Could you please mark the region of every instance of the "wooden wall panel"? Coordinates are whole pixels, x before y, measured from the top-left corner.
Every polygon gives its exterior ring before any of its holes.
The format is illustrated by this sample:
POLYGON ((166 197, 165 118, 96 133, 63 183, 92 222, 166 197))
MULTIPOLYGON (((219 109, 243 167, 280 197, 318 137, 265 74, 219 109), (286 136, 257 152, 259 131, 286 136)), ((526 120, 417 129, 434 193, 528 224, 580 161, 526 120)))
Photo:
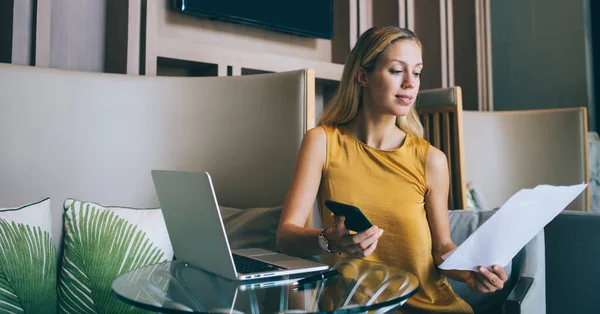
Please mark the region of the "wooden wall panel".
POLYGON ((334 17, 332 48, 332 55, 331 60, 335 63, 343 64, 353 45, 352 44, 351 37, 356 37, 356 32, 351 33, 351 24, 356 22, 356 17, 351 15, 351 9, 350 11, 351 1, 349 0, 339 0, 333 2, 334 17))
POLYGON ((461 86, 463 91, 463 106, 465 110, 478 110, 478 80, 477 61, 477 42, 476 31, 474 26, 476 22, 475 17, 475 0, 454 0, 452 8, 454 16, 453 20, 454 54, 454 67, 455 85, 461 86))
POLYGON ((2 0, 0 3, 0 62, 5 63, 10 63, 12 59, 12 43, 13 21, 13 8, 14 0, 2 0))
POLYGON ((357 13, 358 11, 358 34, 359 36, 367 30, 373 26, 373 14, 372 9, 373 3, 368 0, 356 0, 358 7, 357 13))
POLYGON ((156 1, 152 0, 143 0, 142 5, 142 14, 143 12, 142 22, 145 27, 143 35, 141 40, 143 44, 142 52, 143 56, 141 62, 143 68, 140 71, 141 74, 150 75, 157 75, 157 70, 158 54, 157 50, 158 40, 158 30, 157 19, 158 5, 156 1))
POLYGON ((83 1, 79 0, 52 0, 50 59, 50 67, 56 68, 97 72, 102 72, 104 68, 105 44, 106 0, 83 1))
POLYGON ((126 74, 140 74, 141 43, 142 31, 141 27, 142 17, 142 0, 129 0, 128 14, 127 21, 128 19, 127 31, 128 35, 127 42, 127 61, 126 74))
POLYGON ((128 37, 128 31, 129 1, 127 0, 106 0, 106 11, 110 22, 105 23, 105 32, 106 36, 104 64, 104 71, 110 73, 127 73, 127 59, 128 37))
MULTIPOLYGON (((178 39, 223 47, 230 49, 243 49, 249 52, 268 53, 326 62, 331 62, 332 54, 332 47, 331 40, 316 38, 303 37, 269 30, 258 27, 212 20, 183 14, 172 9, 170 0, 147 0, 149 8, 151 4, 156 8, 157 30, 159 37, 178 39)), ((147 14, 152 14, 149 10, 147 14)))
POLYGON ((404 0, 405 14, 403 15, 405 18, 405 24, 407 24, 403 27, 413 30, 415 29, 415 1, 417 0, 404 0))
POLYGON ((373 5, 372 11, 373 17, 373 25, 386 26, 400 26, 400 2, 405 0, 379 0, 377 1, 373 1, 372 5, 373 5))
POLYGON ((33 63, 32 58, 33 58, 34 18, 33 14, 34 10, 34 0, 15 0, 13 10, 12 48, 12 58, 11 63, 23 65, 30 65, 33 63))
POLYGON ((416 34, 420 39, 423 45, 423 56, 424 66, 421 79, 421 89, 429 89, 442 87, 442 61, 440 56, 442 55, 440 15, 440 0, 418 0, 414 2, 415 25, 414 30, 416 34))
MULTIPOLYGON (((99 0, 91 1, 69 0, 2 0, 0 4, 0 43, 5 43, 0 48, 0 61, 86 71, 157 75, 158 56, 218 64, 216 75, 227 75, 227 67, 237 66, 235 74, 243 74, 242 68, 276 71, 290 67, 268 67, 274 63, 312 65, 310 61, 316 61, 317 77, 335 80, 333 72, 339 71, 360 33, 373 25, 396 25, 413 29, 421 39, 424 47, 424 68, 421 89, 427 89, 455 85, 463 87, 465 109, 476 110, 482 108, 479 99, 491 98, 491 90, 482 95, 481 91, 492 79, 482 82, 482 75, 489 78, 491 69, 484 67, 481 54, 484 37, 481 33, 490 29, 478 26, 484 18, 476 7, 477 0, 334 0, 334 37, 331 41, 294 36, 248 26, 201 19, 176 12, 171 9, 167 0, 99 0), (217 60, 204 60, 205 55, 197 52, 209 47, 213 52, 243 46, 249 50, 242 55, 226 56, 217 60), (186 59, 186 53, 161 54, 165 47, 195 49, 198 58, 186 59), (277 56, 292 57, 278 60, 277 56), (270 53, 274 58, 266 58, 270 53)), ((165 69, 172 65, 164 64, 165 69)))
POLYGON ((112 73, 140 74, 141 23, 142 11, 142 0, 106 0, 106 8, 107 20, 105 28, 106 38, 105 46, 104 71, 112 73))
POLYGON ((46 0, 44 1, 37 1, 36 15, 35 36, 33 36, 35 39, 35 66, 50 67, 51 34, 52 4, 52 0, 46 0))

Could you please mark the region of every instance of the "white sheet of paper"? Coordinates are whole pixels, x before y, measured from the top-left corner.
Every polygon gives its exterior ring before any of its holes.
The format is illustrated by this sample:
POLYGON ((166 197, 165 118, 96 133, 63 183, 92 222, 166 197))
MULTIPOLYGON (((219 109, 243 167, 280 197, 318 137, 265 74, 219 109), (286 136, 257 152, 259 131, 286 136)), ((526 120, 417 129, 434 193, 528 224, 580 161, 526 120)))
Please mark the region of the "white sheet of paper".
POLYGON ((443 255, 444 261, 439 267, 443 269, 472 270, 477 270, 480 265, 490 267, 495 264, 506 266, 518 252, 584 190, 587 185, 586 183, 572 186, 559 186, 541 185, 531 189, 523 189, 514 195, 491 217, 474 232, 459 246, 452 251, 443 255))

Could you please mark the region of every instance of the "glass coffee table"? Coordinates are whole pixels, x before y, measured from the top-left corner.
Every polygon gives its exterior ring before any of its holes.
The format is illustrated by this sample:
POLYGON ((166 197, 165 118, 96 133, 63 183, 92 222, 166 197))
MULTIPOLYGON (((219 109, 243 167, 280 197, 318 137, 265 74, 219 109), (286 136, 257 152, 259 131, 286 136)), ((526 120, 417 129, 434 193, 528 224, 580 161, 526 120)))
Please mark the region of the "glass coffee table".
POLYGON ((377 313, 383 313, 400 306, 417 291, 419 284, 415 276, 398 268, 360 259, 337 258, 330 268, 339 270, 340 274, 330 278, 303 285, 297 285, 298 280, 316 273, 303 274, 298 276, 286 276, 247 282, 228 280, 181 261, 174 261, 148 266, 131 271, 116 278, 111 285, 120 300, 140 308, 165 313, 322 313, 350 313, 371 311, 377 313))

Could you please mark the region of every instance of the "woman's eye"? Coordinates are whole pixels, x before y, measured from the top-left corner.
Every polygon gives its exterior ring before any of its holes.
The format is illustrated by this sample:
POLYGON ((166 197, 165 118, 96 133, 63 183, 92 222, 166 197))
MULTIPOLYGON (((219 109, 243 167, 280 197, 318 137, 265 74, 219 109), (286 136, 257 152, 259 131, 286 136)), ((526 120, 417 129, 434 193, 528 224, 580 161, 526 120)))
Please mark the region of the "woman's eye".
POLYGON ((391 70, 391 73, 396 74, 401 74, 402 72, 402 70, 391 70))
POLYGON ((421 75, 421 73, 419 72, 415 72, 413 75, 416 77, 420 77, 421 75))

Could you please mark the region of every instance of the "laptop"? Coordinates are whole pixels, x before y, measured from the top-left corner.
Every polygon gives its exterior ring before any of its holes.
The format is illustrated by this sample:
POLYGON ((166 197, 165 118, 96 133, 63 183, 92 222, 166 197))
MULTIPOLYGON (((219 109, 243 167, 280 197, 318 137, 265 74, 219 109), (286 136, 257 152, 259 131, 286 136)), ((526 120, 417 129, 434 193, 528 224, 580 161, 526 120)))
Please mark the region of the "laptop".
POLYGON ((232 251, 229 244, 210 175, 206 173, 152 170, 152 176, 170 239, 176 258, 183 261, 229 279, 245 280, 314 272, 329 269, 328 265, 290 256, 259 248, 250 248, 232 251))

